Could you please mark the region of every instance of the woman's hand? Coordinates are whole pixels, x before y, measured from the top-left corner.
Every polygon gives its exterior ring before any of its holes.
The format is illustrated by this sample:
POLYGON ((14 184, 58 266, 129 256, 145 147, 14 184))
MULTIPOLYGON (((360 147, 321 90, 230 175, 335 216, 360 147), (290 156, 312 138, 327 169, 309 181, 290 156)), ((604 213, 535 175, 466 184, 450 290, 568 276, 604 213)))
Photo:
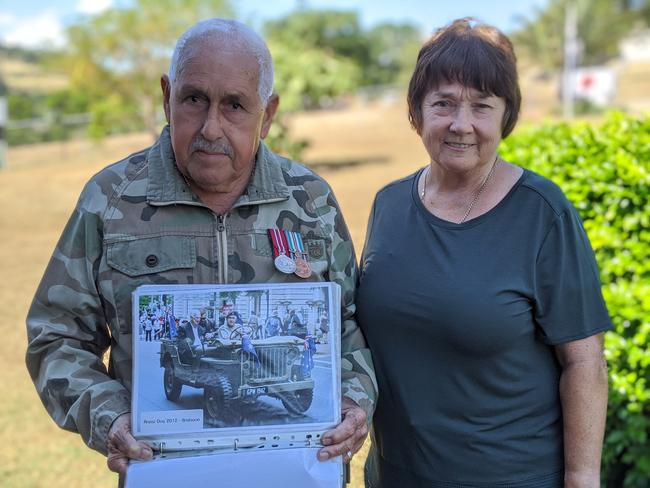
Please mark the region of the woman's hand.
POLYGON ((322 442, 324 446, 318 453, 318 460, 324 461, 340 455, 345 463, 350 462, 351 458, 362 446, 368 434, 367 419, 365 411, 358 406, 355 402, 343 396, 342 403, 342 422, 332 430, 325 433, 322 438, 322 442))

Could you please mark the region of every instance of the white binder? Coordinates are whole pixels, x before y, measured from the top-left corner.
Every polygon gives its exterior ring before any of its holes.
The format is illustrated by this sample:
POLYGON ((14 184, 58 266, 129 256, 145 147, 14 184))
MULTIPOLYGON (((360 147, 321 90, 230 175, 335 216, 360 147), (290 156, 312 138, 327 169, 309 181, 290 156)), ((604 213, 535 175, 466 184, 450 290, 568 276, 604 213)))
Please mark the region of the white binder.
POLYGON ((320 463, 316 458, 322 435, 339 423, 341 416, 340 393, 340 289, 336 283, 302 283, 235 285, 144 285, 133 293, 133 340, 132 429, 134 436, 152 447, 155 454, 153 461, 130 463, 126 479, 126 488, 153 486, 159 488, 196 485, 222 488, 248 486, 318 488, 341 488, 345 470, 340 458, 320 463), (327 320, 327 335, 321 333, 322 320, 327 320))

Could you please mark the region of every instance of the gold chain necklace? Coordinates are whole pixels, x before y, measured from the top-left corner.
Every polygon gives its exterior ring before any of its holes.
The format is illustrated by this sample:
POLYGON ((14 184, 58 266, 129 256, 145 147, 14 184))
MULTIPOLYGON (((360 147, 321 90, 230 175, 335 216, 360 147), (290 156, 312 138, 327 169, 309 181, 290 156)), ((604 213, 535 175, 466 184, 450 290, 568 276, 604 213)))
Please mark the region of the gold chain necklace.
MULTIPOLYGON (((458 224, 464 223, 471 211, 473 207, 478 200, 495 170, 499 159, 497 155, 494 161, 490 170, 486 176, 472 200, 469 205, 464 215, 458 224)), ((423 187, 420 193, 420 197, 423 203, 426 205, 425 199, 426 193, 427 179, 430 172, 430 165, 425 169, 426 173, 424 179, 423 187)))

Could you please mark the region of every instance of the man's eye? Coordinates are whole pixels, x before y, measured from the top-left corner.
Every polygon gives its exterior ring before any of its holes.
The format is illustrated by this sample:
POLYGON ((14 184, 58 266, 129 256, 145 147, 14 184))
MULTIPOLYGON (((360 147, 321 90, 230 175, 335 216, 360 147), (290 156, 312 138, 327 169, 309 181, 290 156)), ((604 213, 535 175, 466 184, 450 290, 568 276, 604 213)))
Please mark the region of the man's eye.
POLYGON ((435 102, 432 104, 433 107, 446 108, 450 106, 450 104, 448 101, 444 100, 440 100, 435 102))
POLYGON ((234 102, 230 104, 232 109, 234 110, 238 110, 243 109, 243 107, 240 103, 234 102))

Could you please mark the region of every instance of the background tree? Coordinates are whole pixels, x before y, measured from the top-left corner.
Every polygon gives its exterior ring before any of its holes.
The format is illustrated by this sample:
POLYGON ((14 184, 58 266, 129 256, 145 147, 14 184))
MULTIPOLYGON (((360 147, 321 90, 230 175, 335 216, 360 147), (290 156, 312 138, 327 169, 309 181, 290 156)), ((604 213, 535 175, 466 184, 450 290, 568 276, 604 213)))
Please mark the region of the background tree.
POLYGON ((66 58, 73 88, 86 92, 92 101, 89 107, 94 116, 91 130, 95 136, 137 128, 144 128, 155 138, 159 133, 159 116, 162 99, 158 89, 160 75, 168 69, 169 59, 177 38, 191 25, 199 20, 216 16, 227 17, 233 14, 228 0, 134 0, 130 8, 110 9, 97 15, 83 19, 68 29, 69 49, 66 58))
POLYGON ((361 28, 357 12, 348 11, 299 9, 280 19, 267 22, 263 30, 275 60, 278 81, 277 90, 282 98, 281 106, 288 110, 311 109, 325 106, 331 99, 364 86, 393 83, 403 79, 402 73, 410 71, 421 41, 417 28, 410 24, 382 24, 367 31, 361 28))
POLYGON ((372 28, 367 34, 367 41, 369 46, 370 62, 364 68, 363 85, 377 85, 398 83, 405 86, 413 71, 418 53, 423 41, 423 36, 414 24, 403 23, 401 24, 383 23, 372 28))
POLYGON ((276 70, 276 90, 281 96, 281 109, 287 111, 318 108, 326 104, 328 100, 354 90, 361 83, 362 67, 369 57, 367 43, 359 26, 357 13, 328 10, 304 10, 300 9, 280 19, 268 22, 264 25, 263 32, 273 56, 276 70))
POLYGON ((531 58, 547 69, 556 69, 562 66, 564 53, 563 49, 564 25, 566 6, 569 2, 575 3, 577 7, 578 23, 578 36, 580 43, 580 64, 585 65, 600 64, 618 55, 619 41, 636 28, 650 25, 650 0, 550 0, 546 8, 536 8, 531 19, 520 18, 521 27, 514 32, 511 37, 516 46, 531 58))

